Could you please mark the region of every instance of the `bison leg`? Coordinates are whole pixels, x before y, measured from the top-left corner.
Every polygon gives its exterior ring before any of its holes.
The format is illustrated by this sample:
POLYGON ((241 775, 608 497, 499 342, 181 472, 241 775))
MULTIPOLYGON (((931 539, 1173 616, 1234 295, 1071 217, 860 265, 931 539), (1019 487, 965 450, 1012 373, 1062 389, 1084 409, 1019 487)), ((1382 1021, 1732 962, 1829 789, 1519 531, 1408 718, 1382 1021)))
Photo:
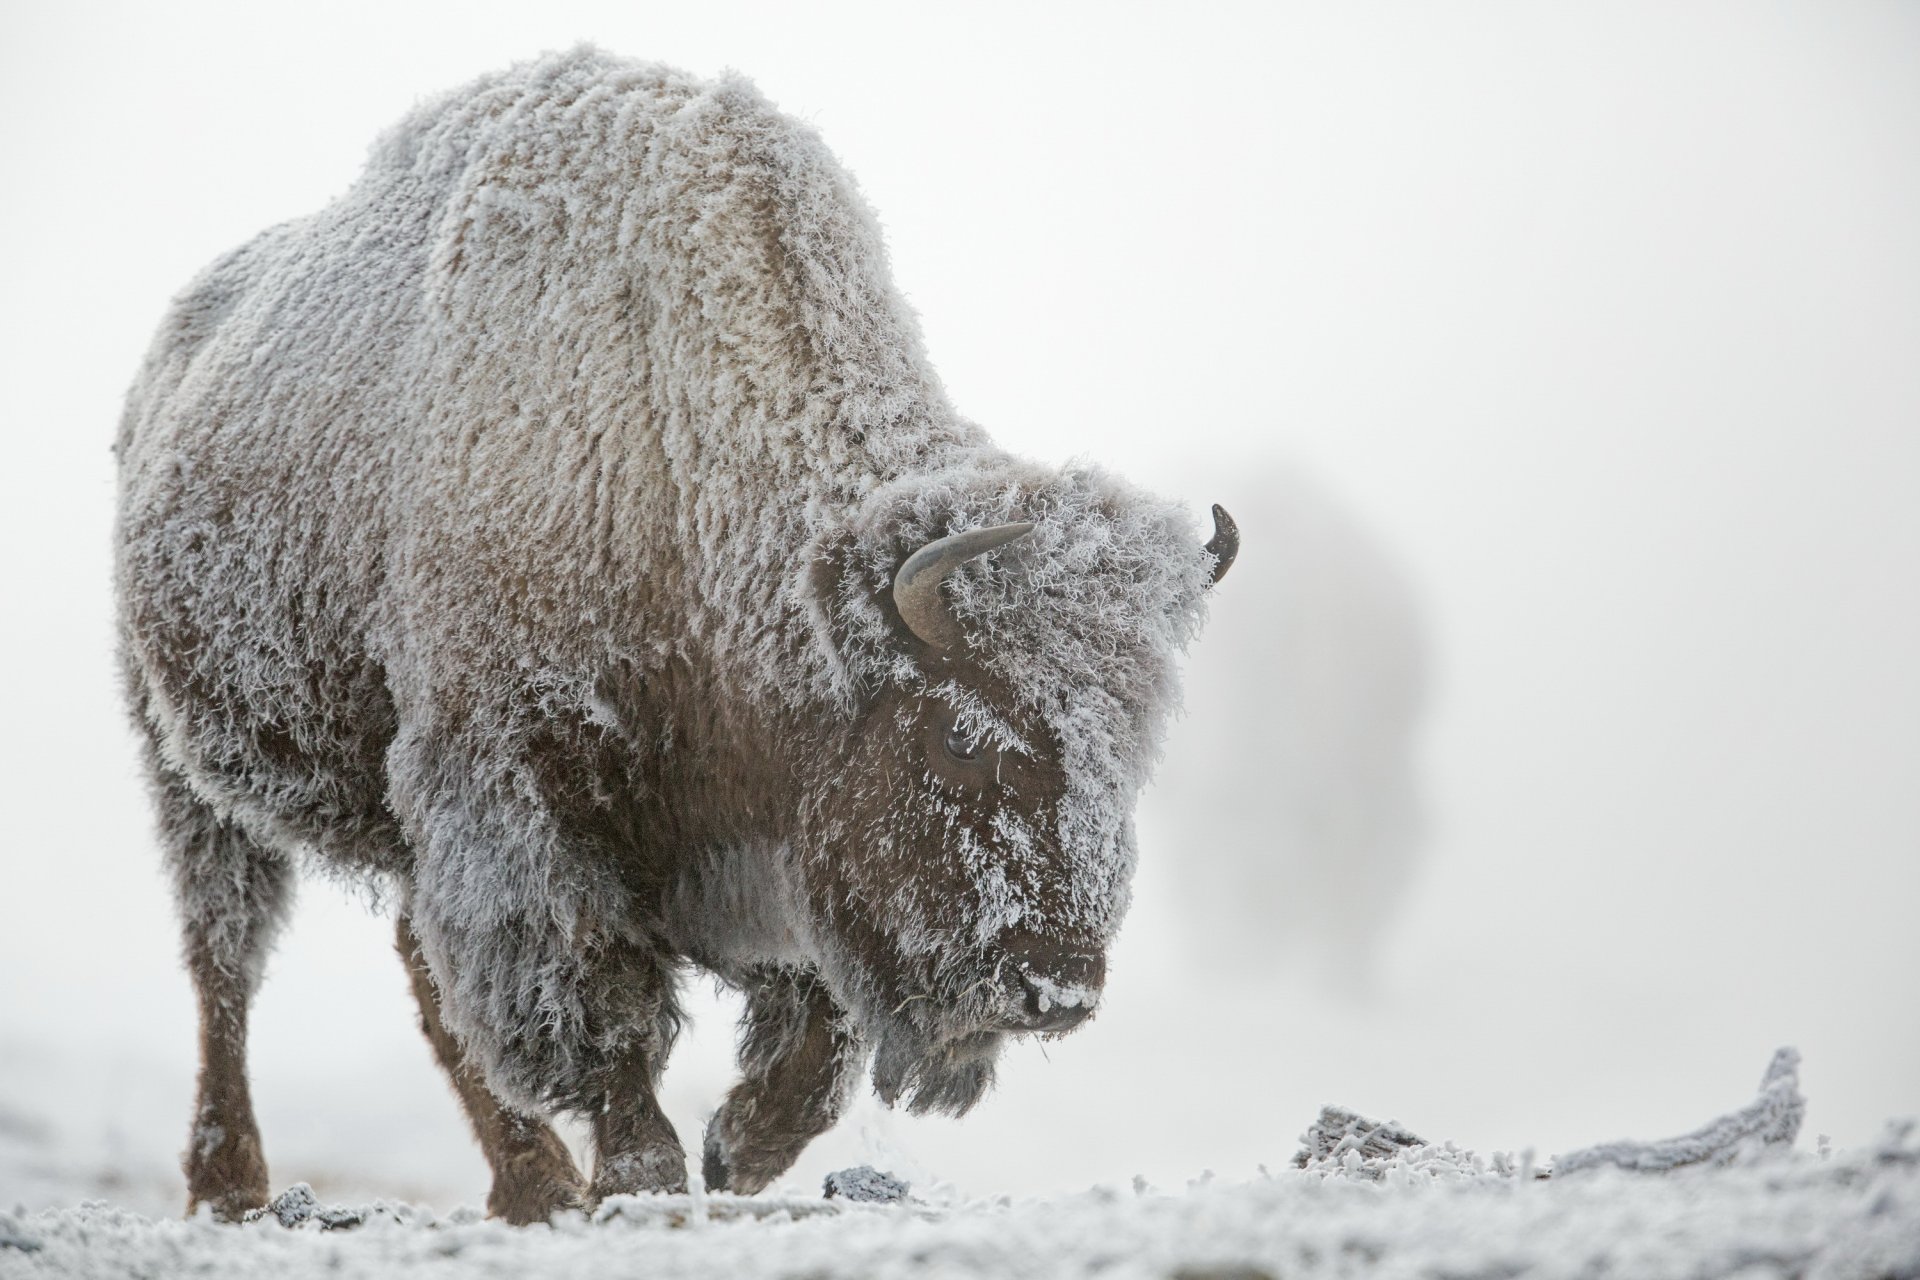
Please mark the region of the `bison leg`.
POLYGON ((155 765, 155 793, 161 833, 183 929, 185 958, 198 1004, 200 1063, 194 1119, 182 1165, 188 1185, 188 1213, 207 1204, 217 1218, 233 1222, 268 1200, 268 1175, 250 1096, 245 1060, 249 1005, 259 985, 269 948, 291 905, 294 871, 287 858, 257 843, 194 796, 182 779, 155 765))
POLYGON ((398 916, 396 948, 407 965, 424 1032, 439 1063, 451 1081, 490 1168, 493 1179, 487 1202, 488 1215, 518 1225, 544 1222, 558 1209, 582 1206, 586 1188, 563 1141, 546 1121, 506 1108, 497 1100, 445 1025, 433 979, 407 916, 398 916))
MULTIPOLYGON (((524 745, 529 755, 512 769, 501 768, 498 745, 403 729, 388 760, 391 801, 416 855, 406 909, 420 955, 430 968, 444 1023, 496 1098, 518 1111, 565 1111, 588 1117, 597 1151, 587 1201, 611 1194, 686 1190, 685 1155, 653 1092, 678 1023, 671 957, 655 948, 631 918, 637 897, 625 877, 633 851, 626 832, 608 830, 598 793, 547 733, 524 745)), ((521 712, 504 708, 497 714, 509 723, 521 712)), ((401 705, 403 726, 413 711, 401 705)))
POLYGON ((688 1190, 686 1156, 676 1133, 657 1101, 654 1088, 671 1044, 677 1016, 670 1004, 663 1003, 661 1018, 640 1043, 629 1048, 603 1077, 606 1086, 602 1100, 591 1116, 596 1159, 590 1194, 595 1201, 614 1194, 683 1193, 688 1190))
POLYGON ((650 953, 637 953, 618 945, 584 947, 572 944, 545 922, 531 923, 523 916, 479 923, 443 907, 453 896, 440 881, 429 894, 418 879, 408 908, 414 954, 427 967, 441 1022, 457 1042, 462 1060, 485 1081, 485 1090, 514 1111, 550 1107, 590 1118, 596 1154, 594 1173, 584 1198, 589 1206, 606 1195, 686 1190, 685 1154, 654 1096, 654 1085, 678 1023, 669 974, 650 953))
POLYGON ((793 1165, 804 1146, 833 1125, 845 1107, 858 1074, 864 1051, 847 1018, 812 971, 784 968, 755 970, 747 986, 739 1058, 744 1074, 710 1122, 705 1133, 703 1173, 708 1188, 752 1195, 793 1165))

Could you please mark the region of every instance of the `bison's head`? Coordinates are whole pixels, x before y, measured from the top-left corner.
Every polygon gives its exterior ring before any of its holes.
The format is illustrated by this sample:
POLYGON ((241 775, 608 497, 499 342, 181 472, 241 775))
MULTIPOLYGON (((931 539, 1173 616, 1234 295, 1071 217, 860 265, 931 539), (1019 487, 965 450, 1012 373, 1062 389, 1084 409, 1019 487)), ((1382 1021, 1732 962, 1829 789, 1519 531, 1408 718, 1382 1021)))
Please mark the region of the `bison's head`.
POLYGON ((1214 540, 1203 545, 1182 512, 1093 471, 956 470, 870 500, 861 521, 814 565, 821 620, 847 678, 849 709, 802 764, 811 800, 795 852, 824 972, 875 1044, 875 1088, 917 1110, 965 1111, 988 1086, 999 1047, 1006 1035, 1066 1033, 1094 1013, 1105 978, 1106 952, 1126 908, 1135 855, 1131 813, 1175 697, 1175 659, 1198 625, 1206 587, 1224 573, 1237 545, 1231 520, 1216 508, 1214 540))

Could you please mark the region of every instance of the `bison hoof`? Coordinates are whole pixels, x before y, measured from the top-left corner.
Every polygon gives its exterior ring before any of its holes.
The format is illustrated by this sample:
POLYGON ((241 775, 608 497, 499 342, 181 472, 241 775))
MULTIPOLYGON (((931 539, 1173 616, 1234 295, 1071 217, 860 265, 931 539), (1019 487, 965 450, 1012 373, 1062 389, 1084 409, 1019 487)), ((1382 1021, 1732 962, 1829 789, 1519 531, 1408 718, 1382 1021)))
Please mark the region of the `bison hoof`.
POLYGON ((515 1225, 529 1225, 547 1222, 557 1210, 584 1208, 587 1202, 587 1187, 568 1159, 558 1162, 544 1158, 527 1158, 497 1169, 487 1202, 488 1216, 515 1225))
POLYGON ((710 1191, 727 1191, 740 1195, 753 1195, 765 1189, 790 1167, 797 1151, 748 1149, 736 1150, 721 1137, 717 1124, 709 1127, 704 1145, 702 1165, 706 1188, 710 1191))
POLYGON ((242 1132, 230 1138, 217 1127, 208 1127, 195 1134, 195 1143, 185 1163, 189 1195, 187 1210, 189 1217, 205 1205, 219 1222, 240 1223, 248 1213, 265 1208, 270 1198, 267 1167, 256 1134, 242 1132))
POLYGON ((600 1159, 597 1163, 590 1191, 591 1200, 596 1203, 609 1196, 659 1193, 684 1194, 688 1189, 684 1154, 677 1145, 618 1154, 600 1159))
POLYGON ((270 1199, 263 1186, 260 1190, 233 1191, 215 1194, 192 1194, 189 1199, 188 1216, 193 1216, 202 1205, 207 1206, 216 1221, 235 1224, 243 1222, 251 1214, 256 1214, 264 1210, 270 1199))
POLYGON ((715 1134, 709 1131, 703 1152, 702 1167, 703 1182, 707 1191, 734 1191, 731 1180, 731 1170, 715 1134))

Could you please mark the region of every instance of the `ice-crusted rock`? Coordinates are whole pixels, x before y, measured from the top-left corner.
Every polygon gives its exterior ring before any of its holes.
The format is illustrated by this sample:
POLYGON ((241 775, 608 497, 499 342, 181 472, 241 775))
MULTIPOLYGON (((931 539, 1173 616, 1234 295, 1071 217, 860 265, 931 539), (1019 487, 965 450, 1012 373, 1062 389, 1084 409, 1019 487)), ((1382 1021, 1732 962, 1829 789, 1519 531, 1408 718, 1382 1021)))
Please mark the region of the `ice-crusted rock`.
POLYGON ((290 1186, 266 1206, 247 1215, 246 1221, 255 1221, 270 1215, 284 1227, 292 1229, 313 1221, 323 1230, 343 1230, 360 1226, 365 1220, 365 1213, 357 1209, 322 1205, 308 1183, 298 1182, 290 1186))
POLYGON ((840 1197, 848 1200, 876 1203, 898 1203, 907 1199, 910 1185, 870 1166, 859 1166, 829 1173, 824 1181, 823 1193, 828 1198, 840 1197))
POLYGON ((301 1182, 290 1186, 266 1205, 266 1210, 284 1227, 296 1227, 311 1218, 319 1207, 317 1198, 309 1184, 301 1182))

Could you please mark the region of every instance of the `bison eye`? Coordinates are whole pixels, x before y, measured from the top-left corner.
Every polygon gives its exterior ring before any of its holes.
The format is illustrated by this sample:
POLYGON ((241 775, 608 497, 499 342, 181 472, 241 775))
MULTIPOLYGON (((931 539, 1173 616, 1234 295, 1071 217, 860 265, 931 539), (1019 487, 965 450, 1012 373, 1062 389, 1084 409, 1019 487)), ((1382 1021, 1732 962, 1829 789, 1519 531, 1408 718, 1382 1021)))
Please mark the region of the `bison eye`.
POLYGON ((945 749, 950 755, 959 760, 968 761, 975 759, 979 754, 982 744, 981 739, 964 732, 956 722, 948 728, 945 738, 945 749))

